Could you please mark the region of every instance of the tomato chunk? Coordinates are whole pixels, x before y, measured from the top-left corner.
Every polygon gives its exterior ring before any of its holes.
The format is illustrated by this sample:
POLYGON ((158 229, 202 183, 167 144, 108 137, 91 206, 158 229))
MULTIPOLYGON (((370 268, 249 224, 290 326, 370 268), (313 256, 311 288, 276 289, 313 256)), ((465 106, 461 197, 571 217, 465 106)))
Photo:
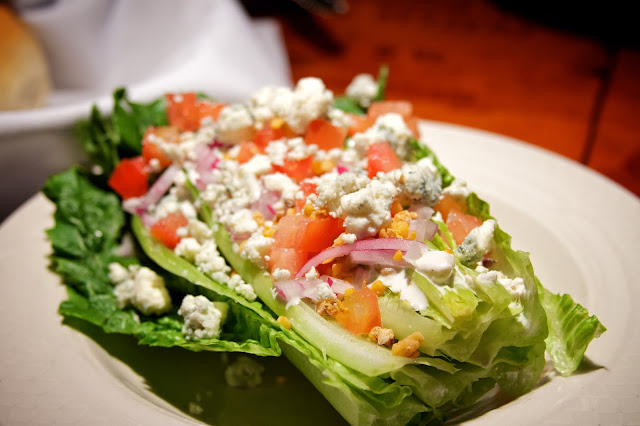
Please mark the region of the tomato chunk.
POLYGON ((348 135, 352 136, 356 133, 360 133, 364 132, 375 123, 375 118, 365 115, 364 116, 352 114, 350 116, 353 123, 348 129, 348 135))
POLYGON ((276 129, 272 128, 269 124, 265 124, 261 129, 257 131, 254 137, 254 141, 258 147, 262 150, 271 142, 285 137, 285 132, 282 126, 276 129))
POLYGON ((200 127, 200 124, 204 118, 210 118, 214 121, 217 121, 221 111, 227 105, 226 103, 214 102, 207 100, 197 101, 196 106, 198 117, 198 127, 200 127))
POLYGON ((289 271, 292 276, 309 260, 309 253, 302 252, 294 248, 272 248, 269 255, 269 267, 272 272, 278 269, 284 269, 289 271))
POLYGON ((343 219, 339 218, 334 218, 330 216, 312 220, 308 222, 300 240, 300 250, 317 253, 331 246, 333 242, 344 230, 343 219))
POLYGON ((147 193, 149 187, 148 180, 149 174, 144 160, 142 156, 137 157, 122 159, 114 169, 107 183, 112 189, 124 199, 141 196, 147 193))
POLYGON ((440 212, 444 222, 447 223, 448 214, 452 209, 456 209, 462 212, 466 212, 466 207, 452 196, 448 194, 443 194, 437 204, 433 207, 435 211, 440 212))
POLYGON ((160 167, 165 168, 171 165, 172 161, 158 146, 154 141, 156 137, 160 138, 169 143, 179 143, 179 131, 176 127, 168 126, 161 126, 157 127, 149 126, 143 138, 142 149, 142 155, 146 164, 150 164, 150 160, 157 160, 160 167))
POLYGON ((354 334, 359 334, 368 333, 375 326, 381 326, 381 317, 379 309, 377 297, 365 284, 361 290, 345 295, 343 302, 341 304, 341 310, 335 315, 335 319, 346 329, 354 334))
POLYGON ((304 140, 307 145, 316 144, 320 150, 329 150, 335 148, 343 148, 347 133, 347 129, 335 126, 326 120, 317 119, 310 122, 307 128, 304 140))
POLYGON ((398 158, 395 152, 388 142, 378 142, 369 146, 367 157, 368 160, 367 169, 369 177, 372 178, 376 176, 378 172, 388 172, 402 167, 402 163, 398 158))
POLYGON ((159 220, 151 226, 150 231, 153 237, 161 242, 170 249, 174 249, 175 247, 180 241, 182 237, 178 235, 178 229, 182 228, 188 225, 188 220, 182 213, 174 212, 159 220))
POLYGON ((390 113, 395 113, 399 114, 406 120, 412 116, 413 112, 413 108, 411 103, 407 101, 379 101, 377 102, 373 102, 368 109, 367 115, 375 121, 379 116, 390 113))
POLYGON ((274 248, 295 248, 299 249, 301 245, 304 231, 311 220, 308 216, 300 214, 296 215, 288 215, 281 218, 278 223, 274 235, 274 241, 271 246, 274 248))
POLYGON ((309 178, 314 176, 314 174, 311 165, 313 161, 313 155, 301 160, 297 160, 285 159, 283 165, 273 165, 274 171, 279 172, 286 174, 293 179, 298 182, 304 179, 309 178))
POLYGON ((240 164, 245 163, 251 159, 255 154, 259 153, 259 149, 255 143, 245 141, 240 144, 240 150, 236 159, 240 164))
POLYGON ((182 131, 192 131, 197 130, 200 126, 200 119, 197 107, 196 105, 197 97, 195 93, 183 93, 179 94, 166 94, 167 112, 167 117, 170 125, 175 126, 182 131))
POLYGON ((458 245, 462 243, 471 230, 482 224, 482 220, 474 216, 463 213, 460 209, 454 207, 448 212, 448 216, 446 222, 448 229, 456 243, 458 245))

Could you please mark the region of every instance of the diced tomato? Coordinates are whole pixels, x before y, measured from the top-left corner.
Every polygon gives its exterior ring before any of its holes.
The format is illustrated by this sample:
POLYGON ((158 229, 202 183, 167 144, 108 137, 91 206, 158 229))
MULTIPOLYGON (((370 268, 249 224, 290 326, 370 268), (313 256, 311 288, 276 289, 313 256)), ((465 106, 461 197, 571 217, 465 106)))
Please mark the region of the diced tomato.
POLYGON ((317 192, 317 185, 313 183, 309 182, 304 182, 300 185, 300 189, 303 193, 305 197, 307 197, 312 194, 317 192))
POLYGON ((304 140, 307 145, 316 144, 320 150, 329 150, 335 148, 343 148, 345 140, 347 136, 347 129, 333 125, 328 120, 317 119, 310 122, 307 129, 304 140))
POLYGON ((143 138, 142 149, 142 155, 146 164, 150 164, 151 159, 157 160, 161 168, 165 168, 171 165, 172 161, 153 141, 154 137, 160 138, 169 143, 179 143, 179 131, 176 127, 168 126, 161 126, 157 127, 149 126, 143 138))
POLYGON ((350 116, 353 123, 348 129, 348 135, 352 136, 356 133, 360 133, 365 131, 375 123, 375 119, 367 115, 358 115, 352 114, 350 116))
POLYGON ((376 176, 378 172, 388 172, 402 167, 402 163, 398 158, 395 152, 388 142, 378 142, 369 146, 367 157, 368 162, 367 169, 369 177, 372 178, 376 176))
POLYGON ((214 102, 206 100, 202 100, 197 102, 196 103, 198 114, 198 127, 200 127, 200 124, 204 118, 210 118, 214 121, 217 121, 221 111, 227 105, 226 103, 214 102))
POLYGON ((298 182, 304 179, 309 178, 314 176, 314 174, 311 165, 313 161, 313 155, 301 160, 297 160, 285 159, 283 165, 273 165, 274 171, 279 172, 286 174, 293 179, 298 182))
POLYGON ((373 102, 368 109, 367 115, 375 121, 379 116, 390 113, 395 113, 399 114, 406 120, 412 116, 413 112, 413 108, 411 103, 407 101, 381 101, 377 102, 373 102))
POLYGON ((309 260, 309 253, 302 252, 294 248, 283 248, 285 247, 276 248, 272 247, 269 254, 269 267, 272 272, 278 269, 284 269, 289 271, 293 275, 309 260))
POLYGON ((329 216, 312 220, 307 225, 301 239, 299 248, 304 251, 317 253, 331 246, 333 242, 344 230, 343 219, 335 218, 329 216))
POLYGON ((307 216, 299 214, 297 215, 288 215, 281 218, 278 223, 274 235, 274 242, 272 243, 272 247, 277 248, 300 248, 303 234, 307 224, 312 220, 307 216))
POLYGON ((259 153, 259 150, 256 144, 252 142, 245 142, 240 143, 240 150, 236 159, 240 164, 245 163, 251 159, 255 154, 259 153))
POLYGON ((303 192, 304 198, 296 200, 296 210, 299 212, 303 210, 306 203, 306 200, 308 197, 310 195, 317 192, 317 185, 309 182, 302 182, 299 189, 303 192))
POLYGON ((482 220, 474 216, 463 213, 460 209, 454 207, 449 210, 446 222, 448 229, 456 243, 457 244, 461 244, 464 240, 471 230, 482 224, 482 220))
POLYGON ((448 194, 443 194, 437 204, 433 207, 435 211, 440 212, 444 222, 446 223, 449 213, 452 209, 456 209, 462 212, 466 212, 466 207, 457 200, 452 196, 448 194))
POLYGON ((405 118, 404 120, 407 126, 413 135, 414 137, 419 138, 420 134, 418 126, 418 121, 417 117, 411 117, 409 118, 405 118))
POLYGON ((202 119, 209 117, 214 120, 217 120, 221 111, 227 104, 203 100, 198 100, 196 93, 180 93, 176 94, 166 94, 167 110, 167 117, 170 125, 175 126, 182 131, 194 131, 200 129, 202 119))
POLYGON ((346 329, 355 335, 359 334, 368 333, 374 326, 381 326, 381 317, 379 309, 377 297, 365 284, 361 290, 345 295, 344 299, 341 304, 341 310, 335 315, 335 319, 346 329))
POLYGON ((122 159, 114 169, 108 181, 109 186, 124 199, 142 196, 148 191, 149 187, 148 180, 149 174, 142 155, 137 157, 122 159))
POLYGON ((182 131, 192 131, 197 130, 200 126, 200 119, 198 109, 196 105, 197 97, 195 93, 183 93, 179 94, 166 94, 167 112, 167 117, 170 125, 175 126, 182 131))
POLYGON ((181 238, 178 234, 178 229, 182 228, 188 225, 188 220, 182 213, 174 212, 155 222, 150 229, 152 236, 161 242, 170 249, 174 249, 176 245, 180 242, 181 238))
MULTIPOLYGON (((288 215, 281 218, 277 225, 272 246, 272 252, 277 252, 277 257, 286 259, 288 263, 293 256, 291 253, 280 253, 281 249, 292 249, 304 255, 305 263, 311 254, 315 254, 329 247, 333 244, 334 239, 344 231, 343 220, 331 217, 326 217, 314 219, 302 214, 295 215, 288 215)), ((283 263, 283 260, 275 263, 283 263)))
POLYGON ((257 131, 254 137, 254 141, 259 148, 263 151, 270 142, 281 139, 287 137, 292 137, 296 135, 290 130, 286 124, 283 124, 277 128, 273 128, 269 123, 265 123, 261 129, 257 131))

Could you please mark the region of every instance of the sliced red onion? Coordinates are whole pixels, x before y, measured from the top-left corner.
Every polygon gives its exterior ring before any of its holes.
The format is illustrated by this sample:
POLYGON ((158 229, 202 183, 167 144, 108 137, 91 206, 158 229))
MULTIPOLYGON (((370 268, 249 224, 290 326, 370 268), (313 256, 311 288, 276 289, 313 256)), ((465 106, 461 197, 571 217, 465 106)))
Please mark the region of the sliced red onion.
POLYGON ((398 261, 393 258, 398 250, 357 250, 350 253, 351 260, 354 264, 367 265, 379 265, 383 267, 404 268, 412 266, 403 260, 398 261))
POLYGON ((144 196, 128 199, 123 202, 123 209, 131 214, 140 215, 147 211, 149 207, 158 203, 158 202, 170 188, 174 182, 175 178, 180 171, 179 167, 172 164, 161 174, 144 196))
POLYGON ((349 282, 335 278, 324 276, 319 278, 300 278, 289 280, 277 281, 273 284, 281 297, 288 301, 305 298, 318 301, 318 286, 325 283, 331 282, 330 286, 334 294, 343 294, 349 288, 354 288, 349 282))
POLYGON ((423 242, 396 238, 379 238, 375 239, 359 240, 352 244, 345 244, 338 246, 329 248, 321 252, 305 263, 295 275, 296 278, 302 277, 312 268, 330 259, 341 257, 347 255, 353 251, 368 250, 389 250, 406 252, 410 248, 415 245, 426 246, 423 242))
POLYGON ((336 168, 336 170, 338 174, 342 174, 348 171, 348 168, 343 165, 339 164, 338 164, 336 168))
POLYGON ((334 294, 343 294, 349 288, 354 288, 354 286, 350 283, 348 281, 326 276, 319 277, 322 280, 326 279, 327 283, 329 283, 330 287, 334 294))
POLYGON ((145 212, 143 212, 140 216, 141 221, 145 227, 145 228, 149 228, 155 223, 155 219, 149 214, 145 212))
POLYGON ((418 204, 413 204, 409 209, 409 211, 415 212, 417 215, 417 219, 430 219, 434 213, 434 210, 430 207, 424 205, 418 204))
POLYGON ((361 267, 357 267, 353 275, 353 279, 354 287, 355 288, 359 290, 363 284, 368 284, 370 277, 370 270, 361 267))
POLYGON ((260 196, 258 200, 250 205, 249 209, 253 211, 259 211, 262 215, 265 220, 272 220, 276 215, 276 211, 273 207, 273 205, 281 200, 281 193, 278 191, 271 191, 263 189, 260 196))

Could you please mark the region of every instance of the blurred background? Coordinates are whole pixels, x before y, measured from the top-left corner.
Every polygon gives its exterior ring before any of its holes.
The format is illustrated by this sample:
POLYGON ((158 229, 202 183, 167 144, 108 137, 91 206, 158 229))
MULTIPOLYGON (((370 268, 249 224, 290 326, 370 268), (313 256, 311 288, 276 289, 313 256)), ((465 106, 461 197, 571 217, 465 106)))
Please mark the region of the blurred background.
POLYGON ((577 2, 478 0, 423 1, 401 0, 318 0, 276 1, 244 0, 244 5, 253 16, 276 16, 281 25, 294 80, 309 75, 319 76, 335 92, 342 93, 353 75, 362 72, 375 74, 380 64, 387 63, 390 69, 388 98, 411 99, 417 115, 423 118, 460 124, 503 134, 534 144, 580 162, 609 177, 640 196, 640 121, 637 117, 640 104, 640 28, 630 6, 622 1, 600 2, 577 2))
MULTIPOLYGON (((135 69, 136 84, 144 80, 146 57, 142 61, 133 49, 146 48, 154 61, 170 71, 185 53, 208 45, 205 38, 191 39, 186 27, 200 33, 211 32, 222 24, 193 25, 198 14, 184 9, 222 4, 235 10, 229 20, 236 30, 210 35, 218 50, 229 57, 239 56, 236 64, 214 60, 207 74, 188 80, 202 90, 232 98, 265 83, 290 84, 305 76, 320 76, 334 93, 342 93, 355 74, 362 73, 376 74, 381 64, 389 65, 388 99, 411 99, 418 117, 463 125, 507 135, 565 156, 604 174, 635 194, 640 196, 640 121, 635 117, 640 109, 640 35, 631 7, 620 1, 558 5, 552 1, 456 0, 445 1, 379 0, 220 0, 208 2, 197 0, 186 2, 159 1, 140 18, 140 26, 125 36, 117 32, 120 45, 110 46, 106 37, 119 27, 110 22, 92 35, 106 50, 83 49, 83 34, 92 29, 89 21, 66 16, 68 25, 57 33, 58 40, 73 41, 81 55, 97 54, 98 59, 110 58, 105 65, 94 61, 92 71, 98 79, 105 77, 108 85, 129 83, 112 70, 135 69), (191 19, 182 23, 183 29, 159 23, 161 5, 177 11, 170 19, 191 19), (235 84, 227 84, 222 70, 235 79, 235 84), (134 68, 120 59, 124 53, 128 61, 138 60, 134 68), (218 87, 202 87, 202 83, 217 80, 218 87), (240 45, 238 35, 247 35, 250 27, 252 32, 240 45), (170 52, 173 63, 157 53, 170 52)), ((5 175, 0 212, 0 220, 40 188, 44 175, 65 167, 76 158, 67 145, 36 158, 24 154, 40 148, 43 138, 69 139, 69 125, 54 137, 55 120, 27 136, 16 123, 29 116, 0 112, 0 167, 5 175), (24 178, 24 158, 34 160, 32 170, 41 171, 24 178), (12 182, 17 175, 28 183, 17 189, 12 182)), ((43 26, 41 9, 65 3, 80 7, 101 3, 110 20, 130 18, 123 6, 131 8, 142 2, 51 0, 0 0, 0 7, 19 9, 29 26, 40 25, 34 37, 47 48, 44 54, 50 65, 57 65, 51 49, 52 27, 43 26), (119 4, 120 8, 108 7, 107 3, 119 4)), ((55 90, 63 75, 69 80, 79 81, 66 71, 53 76, 54 100, 67 99, 55 90)), ((0 28, 0 46, 16 44, 0 28)), ((135 92, 143 96, 160 95, 158 84, 152 89, 135 92)), ((88 103, 68 117, 86 116, 88 103)), ((5 69, 8 57, 0 55, 0 65, 5 69)), ((71 69, 89 82, 89 74, 71 69)))

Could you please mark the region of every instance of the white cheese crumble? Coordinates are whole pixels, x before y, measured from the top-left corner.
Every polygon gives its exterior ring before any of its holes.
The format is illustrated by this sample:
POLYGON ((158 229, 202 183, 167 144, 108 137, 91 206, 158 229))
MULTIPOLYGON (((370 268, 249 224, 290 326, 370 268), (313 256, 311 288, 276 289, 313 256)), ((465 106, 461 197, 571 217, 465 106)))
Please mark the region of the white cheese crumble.
POLYGON ((118 307, 122 309, 130 305, 145 315, 158 315, 167 312, 171 307, 171 300, 165 285, 163 278, 150 269, 139 265, 131 265, 127 268, 116 262, 109 264, 109 278, 115 284, 114 293, 117 299, 118 307))
POLYGON ((226 284, 230 288, 250 301, 254 301, 257 296, 252 286, 244 281, 238 274, 233 274, 229 279, 226 284))
POLYGON ((345 232, 354 234, 360 239, 375 235, 379 230, 383 226, 390 222, 392 217, 390 210, 393 200, 397 193, 397 190, 391 182, 385 182, 375 179, 368 183, 364 188, 352 193, 344 195, 340 201, 342 215, 346 216, 344 222, 345 232))
POLYGON ((337 108, 329 108, 327 115, 332 125, 338 127, 347 128, 353 125, 354 123, 353 119, 349 115, 343 111, 337 108))
POLYGON ((205 297, 201 295, 196 296, 190 295, 184 297, 178 312, 179 315, 183 316, 184 320, 182 331, 188 338, 195 339, 215 338, 219 337, 221 330, 221 325, 222 313, 216 308, 214 304, 205 297))
POLYGON ((311 279, 318 278, 319 276, 319 274, 314 265, 305 275, 306 280, 307 279, 311 279))
POLYGON ((352 98, 362 106, 367 107, 369 106, 377 95, 378 91, 378 86, 377 82, 371 74, 360 74, 355 76, 346 89, 346 95, 352 98))
POLYGON ((496 227, 496 220, 490 219, 484 222, 479 226, 471 230, 465 239, 475 240, 477 243, 478 250, 484 253, 488 252, 490 250, 493 239, 493 235, 496 227))
POLYGON ((258 122, 264 123, 276 118, 280 118, 284 120, 292 131, 298 134, 302 134, 312 120, 326 116, 328 110, 333 101, 333 93, 327 89, 321 79, 310 77, 299 80, 293 92, 286 88, 270 86, 262 88, 251 97, 249 104, 252 113, 258 122))
POLYGON ((252 114, 246 106, 241 104, 234 104, 224 107, 221 111, 217 122, 215 126, 216 133, 216 137, 220 142, 225 143, 235 144, 252 139, 255 132, 254 121, 252 114))
POLYGON ((379 116, 374 125, 365 131, 354 135, 349 142, 349 145, 357 151, 360 157, 366 157, 369 145, 380 142, 388 142, 394 150, 400 159, 406 158, 409 152, 410 146, 409 141, 413 135, 400 114, 394 113, 390 113, 379 116))
POLYGON ((456 200, 460 202, 465 203, 467 198, 471 192, 467 185, 466 181, 458 179, 454 179, 452 183, 446 188, 442 192, 442 194, 446 194, 450 196, 456 200))
POLYGON ((219 254, 215 240, 209 239, 203 243, 199 252, 194 256, 194 262, 200 271, 210 275, 217 272, 221 272, 226 274, 230 272, 231 268, 226 263, 223 257, 219 254))
POLYGON ((365 187, 371 180, 365 175, 347 172, 339 175, 336 173, 327 173, 321 176, 317 188, 317 194, 311 194, 308 198, 311 203, 318 209, 326 208, 334 217, 339 216, 338 212, 341 207, 341 201, 344 196, 355 192, 365 187))
POLYGON ((321 282, 316 288, 317 292, 317 296, 318 300, 329 300, 336 299, 336 296, 331 288, 328 283, 324 282, 321 282))
POLYGON ((289 270, 277 268, 273 271, 272 275, 273 277, 276 281, 285 281, 289 280, 291 276, 291 272, 289 270))
POLYGON ((242 248, 241 253, 242 255, 251 261, 264 268, 267 266, 269 253, 274 240, 274 238, 266 237, 259 232, 255 232, 245 242, 242 248))
POLYGON ((476 278, 477 282, 492 283, 497 283, 505 288, 514 300, 524 297, 527 293, 524 278, 518 277, 512 279, 503 274, 501 271, 490 270, 486 270, 486 268, 476 268, 476 270, 483 271, 476 278))

